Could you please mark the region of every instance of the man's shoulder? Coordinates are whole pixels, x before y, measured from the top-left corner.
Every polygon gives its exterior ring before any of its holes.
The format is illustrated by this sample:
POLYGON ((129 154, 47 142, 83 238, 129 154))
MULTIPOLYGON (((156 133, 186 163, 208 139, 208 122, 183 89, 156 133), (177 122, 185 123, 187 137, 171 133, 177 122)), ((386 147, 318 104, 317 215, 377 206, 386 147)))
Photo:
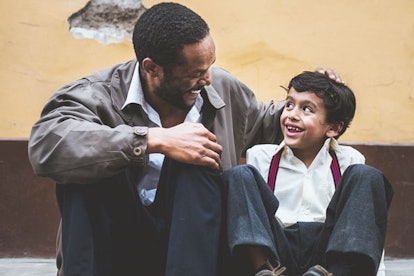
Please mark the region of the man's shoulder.
POLYGON ((219 95, 225 99, 230 97, 235 102, 239 102, 239 101, 247 103, 252 101, 251 98, 254 97, 254 94, 248 86, 241 81, 235 76, 225 69, 220 67, 211 67, 210 72, 212 81, 211 85, 219 95), (233 96, 235 92, 240 97, 234 98, 233 96))
POLYGON ((109 67, 98 70, 88 76, 84 78, 92 82, 113 81, 116 74, 117 78, 117 79, 122 78, 132 78, 132 77, 135 67, 137 61, 135 60, 131 60, 126 62, 113 65, 109 67))
POLYGON ((226 76, 233 77, 233 75, 228 71, 222 67, 218 66, 212 66, 210 70, 212 74, 219 76, 226 76))
POLYGON ((120 91, 122 87, 129 87, 132 77, 136 62, 132 61, 119 64, 95 72, 90 75, 74 81, 62 87, 55 92, 51 99, 58 98, 67 98, 76 101, 81 102, 86 105, 110 104, 112 102, 111 93, 116 95, 116 98, 123 99, 126 95, 126 91, 121 91, 121 93, 112 93, 113 90, 120 91))

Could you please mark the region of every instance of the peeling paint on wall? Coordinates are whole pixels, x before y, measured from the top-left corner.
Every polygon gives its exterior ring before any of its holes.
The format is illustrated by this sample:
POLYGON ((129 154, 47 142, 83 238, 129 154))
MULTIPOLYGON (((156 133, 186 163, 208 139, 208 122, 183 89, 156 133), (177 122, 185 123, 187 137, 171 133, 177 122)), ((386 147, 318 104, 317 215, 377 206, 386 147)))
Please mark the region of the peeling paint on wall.
POLYGON ((131 39, 135 23, 139 17, 146 9, 142 4, 140 0, 90 0, 85 7, 70 16, 68 19, 70 26, 69 32, 76 38, 82 39, 86 38, 90 39, 94 39, 101 43, 106 45, 112 43, 119 43, 126 39, 131 39))

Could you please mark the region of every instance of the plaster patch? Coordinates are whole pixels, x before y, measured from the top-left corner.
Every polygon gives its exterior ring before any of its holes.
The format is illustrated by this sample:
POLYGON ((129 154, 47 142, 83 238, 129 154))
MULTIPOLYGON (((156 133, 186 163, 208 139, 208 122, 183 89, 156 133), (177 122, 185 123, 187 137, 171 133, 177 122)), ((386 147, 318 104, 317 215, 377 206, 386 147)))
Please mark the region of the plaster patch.
POLYGON ((89 39, 94 39, 105 45, 112 43, 119 43, 126 39, 131 40, 134 26, 138 18, 146 9, 142 4, 140 0, 90 0, 83 8, 69 17, 68 20, 70 26, 69 30, 73 37, 80 39, 88 38, 89 39))

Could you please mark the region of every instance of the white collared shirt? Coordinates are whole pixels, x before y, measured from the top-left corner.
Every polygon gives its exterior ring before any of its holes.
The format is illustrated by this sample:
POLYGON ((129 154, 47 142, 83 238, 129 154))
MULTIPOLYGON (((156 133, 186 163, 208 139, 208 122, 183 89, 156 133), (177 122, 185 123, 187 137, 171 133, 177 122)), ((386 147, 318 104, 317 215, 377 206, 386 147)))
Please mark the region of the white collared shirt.
MULTIPOLYGON (((159 153, 149 154, 149 160, 146 167, 143 170, 142 176, 137 186, 138 193, 143 204, 146 205, 150 205, 154 200, 162 165, 164 159, 164 155, 159 153)), ((127 98, 122 108, 123 109, 128 105, 132 103, 140 105, 148 116, 150 120, 158 126, 162 127, 161 121, 158 113, 146 102, 142 88, 142 85, 139 76, 139 64, 137 61, 130 86, 128 91, 127 98)), ((190 110, 185 118, 185 122, 201 122, 202 117, 201 110, 204 101, 199 94, 194 105, 190 110)))
POLYGON ((285 227, 293 224, 299 221, 312 222, 325 222, 326 209, 335 191, 335 186, 330 166, 332 159, 329 153, 329 149, 335 150, 340 168, 342 174, 349 165, 359 163, 364 163, 365 159, 361 153, 351 147, 339 145, 335 139, 327 139, 308 169, 303 162, 294 155, 291 149, 282 142, 281 145, 266 144, 260 145, 256 145, 247 151, 247 163, 253 165, 258 169, 265 181, 267 181, 271 160, 274 154, 283 150, 279 165, 279 168, 275 184, 275 195, 279 200, 279 207, 276 213, 276 217, 281 220, 285 227))

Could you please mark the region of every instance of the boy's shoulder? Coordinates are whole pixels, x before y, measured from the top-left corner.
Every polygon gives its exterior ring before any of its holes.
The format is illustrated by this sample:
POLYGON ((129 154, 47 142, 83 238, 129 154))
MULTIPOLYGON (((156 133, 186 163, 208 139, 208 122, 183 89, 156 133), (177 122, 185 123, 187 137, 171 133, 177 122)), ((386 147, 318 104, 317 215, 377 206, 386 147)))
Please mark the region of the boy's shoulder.
POLYGON ((273 144, 257 144, 247 150, 247 154, 262 154, 269 155, 273 156, 282 146, 283 145, 273 144))
POLYGON ((340 144, 335 151, 338 158, 338 161, 341 165, 341 161, 344 161, 349 164, 354 164, 361 163, 361 164, 365 163, 365 158, 363 154, 356 149, 351 146, 347 145, 340 144))
POLYGON ((247 150, 246 155, 247 163, 252 164, 256 164, 264 162, 265 163, 269 163, 275 153, 279 151, 283 146, 282 145, 272 144, 257 144, 259 145, 255 145, 247 150))

